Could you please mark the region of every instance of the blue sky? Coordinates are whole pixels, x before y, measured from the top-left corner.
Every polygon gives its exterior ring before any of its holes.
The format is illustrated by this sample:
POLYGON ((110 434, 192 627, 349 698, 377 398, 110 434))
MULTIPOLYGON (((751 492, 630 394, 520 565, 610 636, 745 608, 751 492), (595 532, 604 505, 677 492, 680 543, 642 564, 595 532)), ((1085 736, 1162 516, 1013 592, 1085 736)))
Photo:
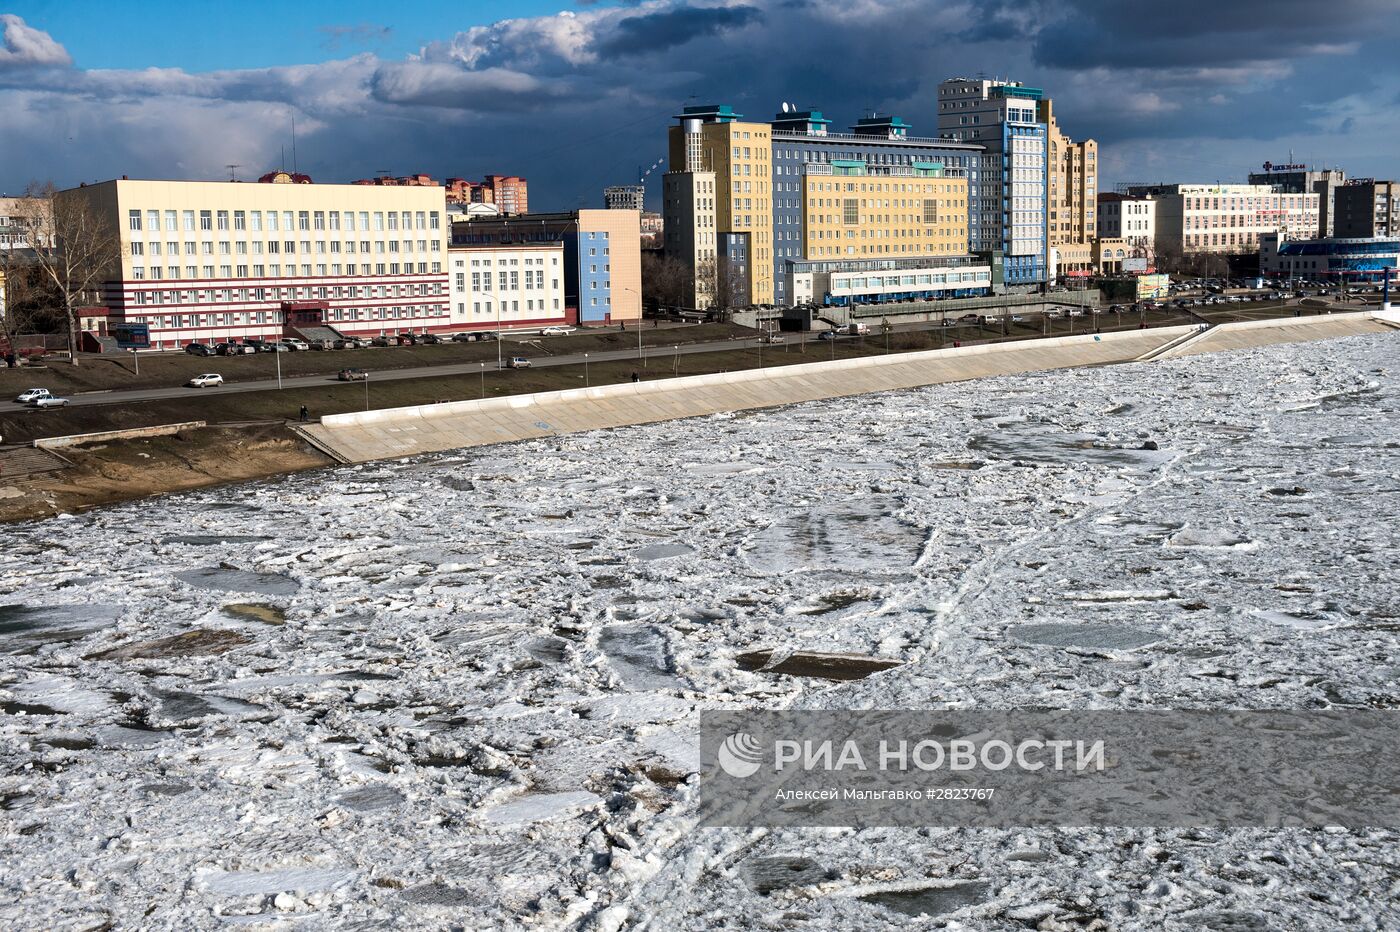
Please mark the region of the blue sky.
POLYGON ((397 6, 380 2, 122 3, 71 0, 0 4, 0 191, 16 192, 35 179, 65 186, 115 177, 219 178, 236 162, 243 178, 279 165, 296 121, 298 167, 322 182, 344 182, 387 170, 467 177, 498 173, 527 175, 535 210, 597 205, 604 185, 627 182, 665 153, 668 118, 688 102, 729 103, 752 118, 769 120, 784 99, 819 107, 842 128, 873 108, 905 118, 919 135, 936 135, 936 86, 944 77, 981 74, 1019 79, 1046 90, 1068 135, 1099 140, 1102 188, 1120 181, 1239 181, 1265 160, 1340 165, 1354 175, 1400 177, 1400 73, 1393 50, 1400 44, 1400 4, 1393 0, 1329 0, 1323 13, 1315 0, 1178 0, 1145 3, 1113 0, 522 0, 505 4, 427 0, 397 6))
POLYGON ((179 68, 196 71, 317 63, 361 50, 397 59, 415 52, 428 42, 469 26, 487 24, 508 15, 515 17, 555 13, 561 5, 553 0, 513 0, 508 4, 458 0, 427 0, 395 5, 365 0, 339 0, 335 3, 240 0, 233 2, 143 0, 138 4, 96 0, 0 3, 3 11, 20 15, 29 25, 59 37, 79 67, 97 69, 179 68), (130 11, 124 16, 111 15, 119 4, 130 11))

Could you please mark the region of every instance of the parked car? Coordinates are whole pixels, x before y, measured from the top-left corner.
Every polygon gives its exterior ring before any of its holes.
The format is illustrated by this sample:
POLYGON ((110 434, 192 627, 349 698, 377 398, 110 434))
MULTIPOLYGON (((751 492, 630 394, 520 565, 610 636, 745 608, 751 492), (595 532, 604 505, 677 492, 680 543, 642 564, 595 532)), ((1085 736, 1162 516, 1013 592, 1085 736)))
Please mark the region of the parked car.
POLYGON ((251 349, 248 351, 256 353, 268 351, 266 341, 260 338, 244 338, 243 345, 251 349))
POLYGON ((541 334, 544 336, 556 336, 567 335, 573 331, 569 328, 558 326, 550 326, 542 329, 541 334))
POLYGON ((516 369, 531 368, 531 363, 528 358, 521 356, 512 356, 507 359, 506 364, 506 368, 516 369))
POLYGON ((40 399, 52 396, 50 391, 45 388, 32 388, 23 392, 15 398, 15 402, 23 404, 31 404, 40 399))
POLYGON ((418 340, 422 343, 432 345, 440 344, 444 342, 443 338, 436 334, 428 333, 420 336, 418 340))
POLYGON ((338 379, 345 382, 368 380, 369 374, 366 370, 357 368, 348 368, 340 370, 338 374, 338 379))
POLYGON ((400 345, 416 345, 423 340, 417 335, 412 333, 402 332, 398 335, 400 345))
POLYGON ((309 349, 309 345, 304 341, 294 338, 288 338, 283 340, 283 344, 293 351, 304 351, 309 349))
POLYGON ((454 342, 475 342, 478 338, 476 334, 470 333, 457 333, 452 335, 450 339, 454 342))
POLYGON ((257 345, 245 342, 243 343, 236 343, 230 344, 234 347, 233 354, 255 354, 260 351, 257 345))
POLYGON ((385 347, 398 346, 398 338, 381 335, 371 339, 370 345, 376 347, 385 347))
POLYGON ((212 346, 213 355, 226 356, 230 354, 230 344, 226 342, 219 342, 212 346))
POLYGON ((279 353, 290 352, 291 348, 282 341, 266 343, 265 351, 279 353))
POLYGON ((189 380, 186 384, 191 387, 209 387, 223 384, 224 381, 221 375, 216 373, 205 373, 197 376, 189 380))
POLYGON ((52 395, 48 395, 39 398, 32 402, 33 406, 41 409, 55 407, 63 407, 69 404, 69 399, 52 395))
POLYGON ((200 356, 207 356, 211 355, 213 351, 209 345, 199 342, 191 342, 185 346, 185 353, 200 356))

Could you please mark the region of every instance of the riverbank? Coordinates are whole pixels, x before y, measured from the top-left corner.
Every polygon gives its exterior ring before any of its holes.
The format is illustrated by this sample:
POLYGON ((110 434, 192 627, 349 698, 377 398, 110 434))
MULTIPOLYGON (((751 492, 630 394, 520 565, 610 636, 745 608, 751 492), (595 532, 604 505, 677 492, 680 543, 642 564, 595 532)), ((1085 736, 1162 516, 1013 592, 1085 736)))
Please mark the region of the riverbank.
POLYGON ((170 436, 116 441, 62 450, 63 457, 73 465, 65 470, 9 480, 0 474, 0 523, 32 520, 160 495, 287 474, 328 465, 333 462, 279 423, 234 427, 214 427, 180 432, 170 436))

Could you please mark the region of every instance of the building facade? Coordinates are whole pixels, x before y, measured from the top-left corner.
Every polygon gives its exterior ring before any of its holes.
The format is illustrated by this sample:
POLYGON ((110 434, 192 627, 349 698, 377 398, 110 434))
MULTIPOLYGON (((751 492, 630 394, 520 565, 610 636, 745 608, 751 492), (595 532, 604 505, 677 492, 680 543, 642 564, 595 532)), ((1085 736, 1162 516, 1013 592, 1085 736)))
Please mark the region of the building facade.
POLYGON ((48 201, 42 198, 20 197, 0 197, 0 250, 9 253, 19 253, 32 251, 35 245, 47 245, 44 231, 52 226, 48 219, 48 201))
POLYGON ((1135 246, 1151 247, 1156 239, 1156 214, 1157 202, 1149 196, 1132 197, 1127 195, 1110 192, 1098 195, 1096 224, 1098 237, 1120 239, 1135 246))
POLYGON ((1044 282, 1048 272, 1047 218, 1048 124, 1041 118, 1042 90, 1014 82, 982 79, 954 78, 941 82, 938 89, 938 132, 946 140, 979 145, 984 149, 978 164, 969 170, 970 232, 972 251, 1003 253, 1006 284, 1024 287, 1044 282))
POLYGON ((453 247, 511 246, 558 243, 562 249, 565 312, 582 327, 639 322, 641 318, 640 217, 635 210, 582 209, 574 212, 533 214, 527 217, 473 218, 453 222, 451 236, 453 247))
POLYGON ((1310 169, 1306 164, 1280 164, 1266 162, 1262 164, 1263 171, 1250 173, 1248 177, 1248 184, 1267 186, 1283 193, 1300 194, 1308 193, 1317 194, 1319 206, 1318 228, 1307 235, 1318 237, 1331 237, 1334 232, 1335 198, 1337 191, 1346 181, 1345 171, 1338 169, 1310 169))
POLYGON ((718 300, 716 269, 719 234, 716 219, 716 177, 714 172, 686 168, 667 172, 663 176, 663 205, 664 211, 663 238, 665 254, 677 260, 690 271, 682 286, 682 301, 689 309, 702 310, 712 308, 718 300))
POLYGON ((645 185, 620 185, 605 187, 604 192, 604 206, 608 209, 623 209, 641 211, 645 210, 645 185))
POLYGON ((1257 252, 1260 235, 1280 231, 1291 238, 1306 238, 1314 235, 1320 221, 1320 196, 1315 193, 1285 193, 1264 185, 1177 185, 1130 186, 1127 192, 1132 197, 1153 197, 1156 201, 1154 252, 1160 257, 1166 250, 1187 253, 1209 252, 1236 254, 1257 252))
MULTIPOLYGON (((805 288, 794 293, 788 283, 812 266, 835 271, 844 262, 851 273, 867 272, 872 260, 966 257, 968 253, 968 172, 981 153, 980 147, 909 136, 911 127, 896 115, 860 118, 847 132, 833 132, 820 110, 789 110, 777 115, 772 123, 774 275, 776 304, 787 305, 810 299, 805 288)), ((872 288, 868 298, 881 301, 884 290, 872 288)), ((928 260, 923 267, 929 273, 941 263, 928 260)), ((815 300, 821 302, 823 290, 817 289, 815 300)))
POLYGON ((458 329, 465 332, 519 328, 527 329, 575 322, 565 297, 565 269, 563 240, 547 242, 509 245, 450 246, 448 250, 453 321, 458 329))
POLYGON ((454 323, 450 312, 446 264, 447 227, 441 187, 387 187, 318 184, 161 181, 120 179, 63 191, 55 197, 81 199, 120 234, 107 263, 100 294, 112 323, 146 325, 153 348, 175 348, 189 342, 255 338, 271 339, 324 326, 351 335, 452 330, 454 323))
POLYGON ((1291 239, 1279 233, 1268 233, 1261 236, 1259 251, 1261 272, 1267 275, 1339 283, 1380 282, 1386 276, 1394 277, 1396 269, 1400 267, 1400 237, 1291 239))
POLYGON ((1047 243, 1057 268, 1050 269, 1050 276, 1089 276, 1094 270, 1092 241, 1097 234, 1098 151, 1096 141, 1091 139, 1077 142, 1061 131, 1054 116, 1052 100, 1040 100, 1039 117, 1047 126, 1047 243))
POLYGON ((1376 181, 1372 179, 1356 179, 1338 188, 1335 193, 1335 236, 1345 238, 1362 238, 1400 236, 1400 183, 1392 181, 1376 181))
MULTIPOLYGON (((713 172, 715 179, 715 221, 716 245, 721 234, 743 234, 748 239, 742 253, 745 266, 741 276, 731 276, 730 281, 740 278, 746 283, 747 295, 742 305, 773 304, 774 299, 772 208, 772 155, 769 125, 746 121, 728 105, 704 105, 685 108, 669 131, 669 170, 713 172)), ((695 255, 677 257, 696 268, 695 255)), ((668 227, 673 218, 667 213, 663 219, 668 227)))

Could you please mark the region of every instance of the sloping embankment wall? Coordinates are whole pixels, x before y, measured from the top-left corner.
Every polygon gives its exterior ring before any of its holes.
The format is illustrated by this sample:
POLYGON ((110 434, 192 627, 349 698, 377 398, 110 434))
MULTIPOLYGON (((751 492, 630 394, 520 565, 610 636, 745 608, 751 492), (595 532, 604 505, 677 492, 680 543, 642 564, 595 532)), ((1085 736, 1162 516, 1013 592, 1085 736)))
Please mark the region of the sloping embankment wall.
MULTIPOLYGON (((1197 331, 1195 326, 1060 337, 695 376, 329 416, 300 430, 319 448, 344 462, 361 462, 607 428, 953 382, 989 376, 1133 361, 1197 331)), ((1157 357, 1168 358, 1179 349, 1188 353, 1392 330, 1367 312, 1312 318, 1219 325, 1157 357)))

